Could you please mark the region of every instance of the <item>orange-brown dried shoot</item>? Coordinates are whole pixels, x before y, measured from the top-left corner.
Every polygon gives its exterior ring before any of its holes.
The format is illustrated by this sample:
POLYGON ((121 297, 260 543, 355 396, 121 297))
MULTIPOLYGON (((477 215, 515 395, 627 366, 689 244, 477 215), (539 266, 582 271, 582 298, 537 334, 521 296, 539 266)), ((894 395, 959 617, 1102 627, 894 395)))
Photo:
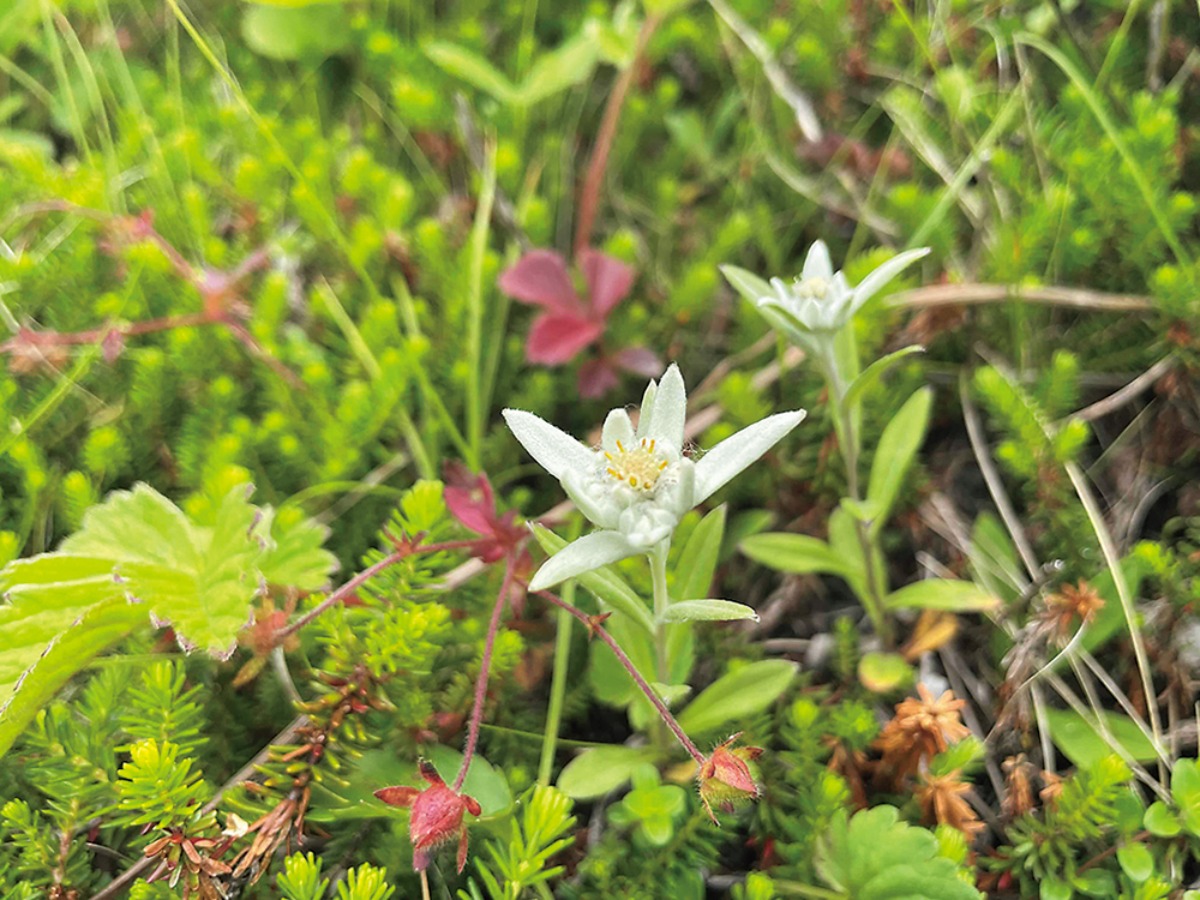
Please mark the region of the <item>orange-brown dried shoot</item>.
POLYGON ((1042 617, 1054 636, 1060 640, 1068 638, 1074 630, 1077 623, 1086 625, 1103 607, 1105 602, 1098 592, 1085 581, 1080 581, 1077 586, 1067 585, 1057 592, 1047 597, 1042 617))
POLYGON ((918 688, 919 698, 908 698, 897 704, 894 718, 885 726, 876 743, 883 755, 882 766, 901 777, 916 772, 921 764, 969 735, 971 731, 961 722, 960 711, 967 703, 955 697, 949 689, 936 699, 922 683, 918 688))
POLYGON ((914 792, 927 822, 948 825, 962 831, 970 841, 984 826, 977 814, 964 797, 971 789, 971 785, 961 780, 961 773, 956 770, 944 775, 933 775, 927 772, 921 774, 919 783, 914 792))

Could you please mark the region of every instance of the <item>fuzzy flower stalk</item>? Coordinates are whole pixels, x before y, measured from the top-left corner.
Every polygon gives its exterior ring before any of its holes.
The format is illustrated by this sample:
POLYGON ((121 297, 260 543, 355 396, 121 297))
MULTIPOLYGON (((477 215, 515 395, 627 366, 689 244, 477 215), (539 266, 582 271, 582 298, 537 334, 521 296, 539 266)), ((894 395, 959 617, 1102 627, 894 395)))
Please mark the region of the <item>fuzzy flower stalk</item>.
POLYGON ((734 746, 742 733, 736 733, 720 744, 706 757, 684 731, 662 699, 647 682, 613 637, 604 628, 604 622, 611 614, 591 616, 548 591, 539 591, 537 595, 578 619, 588 631, 589 637, 599 637, 609 648, 656 711, 663 722, 697 764, 697 781, 700 798, 712 822, 720 825, 712 806, 716 805, 725 812, 733 812, 737 803, 759 799, 761 791, 748 764, 763 754, 762 748, 734 746))
POLYGON ((547 589, 570 578, 638 554, 663 554, 682 516, 742 472, 800 423, 806 414, 803 410, 774 414, 731 436, 694 461, 683 453, 687 393, 678 367, 672 364, 658 384, 651 380, 644 394, 636 429, 627 410, 612 409, 604 422, 600 448, 589 447, 530 412, 508 409, 502 412, 510 430, 536 462, 557 478, 568 496, 598 530, 567 545, 539 568, 529 586, 534 591, 547 589))

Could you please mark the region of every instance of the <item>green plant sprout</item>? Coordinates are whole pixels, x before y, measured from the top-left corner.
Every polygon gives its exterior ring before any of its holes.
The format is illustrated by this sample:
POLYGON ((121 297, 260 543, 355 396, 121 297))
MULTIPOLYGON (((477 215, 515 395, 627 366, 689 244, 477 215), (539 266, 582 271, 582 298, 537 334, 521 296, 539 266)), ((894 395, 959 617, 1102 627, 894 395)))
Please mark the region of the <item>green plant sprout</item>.
MULTIPOLYGON (((801 275, 790 287, 777 277, 769 283, 734 265, 721 267, 728 281, 784 336, 806 350, 825 381, 835 430, 847 477, 847 494, 829 521, 829 542, 799 535, 765 534, 748 537, 741 545, 747 555, 783 571, 828 573, 842 576, 858 596, 886 650, 894 644, 892 613, 905 607, 957 611, 989 609, 996 599, 970 582, 947 579, 928 579, 895 591, 889 589, 879 537, 923 441, 929 421, 933 393, 926 387, 913 393, 894 414, 880 436, 864 493, 860 470, 863 404, 889 368, 922 348, 909 346, 872 361, 864 369, 852 331, 855 314, 899 273, 929 253, 928 247, 906 251, 877 267, 852 288, 842 271, 834 272, 826 244, 817 241, 808 252, 801 275)), ((893 687, 904 678, 905 666, 892 654, 866 657, 866 678, 882 687, 893 687)))

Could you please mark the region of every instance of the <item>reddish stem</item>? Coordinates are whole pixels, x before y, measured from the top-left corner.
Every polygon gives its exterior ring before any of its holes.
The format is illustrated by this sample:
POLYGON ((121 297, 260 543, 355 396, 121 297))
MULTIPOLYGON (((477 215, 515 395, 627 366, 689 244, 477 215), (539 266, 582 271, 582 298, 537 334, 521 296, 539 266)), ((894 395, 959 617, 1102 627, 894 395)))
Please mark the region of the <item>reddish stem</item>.
POLYGON ((600 191, 625 100, 634 78, 642 54, 651 36, 661 21, 659 17, 651 16, 645 20, 639 32, 633 58, 627 67, 622 71, 609 96, 589 162, 585 179, 580 192, 578 217, 573 252, 577 261, 590 244, 594 222, 598 208, 600 191))
POLYGON ((306 614, 294 622, 276 632, 275 639, 277 643, 310 623, 329 608, 341 602, 371 578, 398 562, 410 556, 473 547, 477 541, 464 540, 462 541, 450 541, 425 545, 405 544, 398 546, 397 550, 353 577, 306 614))
POLYGON ((579 609, 546 591, 538 591, 537 595, 571 614, 587 627, 589 631, 605 642, 641 690, 682 745, 698 764, 702 764, 707 760, 687 735, 664 702, 646 681, 613 637, 604 629, 603 624, 579 609))
POLYGON ((509 555, 506 559, 504 576, 493 609, 486 636, 480 671, 476 681, 473 706, 463 758, 452 788, 456 792, 460 791, 475 753, 483 714, 490 671, 491 659, 502 613, 513 581, 513 559, 509 555))

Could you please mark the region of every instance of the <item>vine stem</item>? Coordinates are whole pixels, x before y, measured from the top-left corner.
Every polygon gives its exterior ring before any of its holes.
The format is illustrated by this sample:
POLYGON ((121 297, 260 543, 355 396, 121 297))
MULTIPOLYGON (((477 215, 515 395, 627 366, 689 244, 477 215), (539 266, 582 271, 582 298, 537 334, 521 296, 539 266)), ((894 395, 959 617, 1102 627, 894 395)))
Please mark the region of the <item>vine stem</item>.
POLYGON ((460 792, 476 750, 486 697, 492 655, 502 613, 505 607, 510 588, 514 580, 512 555, 506 557, 505 570, 500 589, 494 605, 486 636, 479 675, 476 680, 474 700, 462 762, 452 787, 455 792, 460 792))
POLYGON ((687 735, 663 701, 645 680, 635 666, 616 641, 604 628, 602 622, 596 617, 589 616, 581 610, 547 591, 537 591, 536 595, 574 616, 593 634, 601 639, 614 654, 656 710, 663 721, 697 763, 701 765, 705 763, 706 758, 687 735))

